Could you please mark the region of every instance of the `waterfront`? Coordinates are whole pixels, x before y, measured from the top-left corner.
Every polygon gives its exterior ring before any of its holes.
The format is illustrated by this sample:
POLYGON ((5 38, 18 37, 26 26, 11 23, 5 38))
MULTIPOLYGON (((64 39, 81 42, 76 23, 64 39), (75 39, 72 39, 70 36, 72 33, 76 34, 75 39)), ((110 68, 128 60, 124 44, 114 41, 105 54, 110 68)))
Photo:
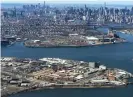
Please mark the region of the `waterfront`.
MULTIPOLYGON (((17 43, 12 46, 6 47, 2 47, 2 57, 8 57, 6 56, 13 57, 18 57, 23 58, 27 57, 32 58, 53 57, 57 57, 61 58, 77 60, 90 61, 100 61, 101 63, 105 63, 106 66, 114 68, 118 68, 126 70, 132 73, 133 73, 133 60, 132 62, 133 54, 133 43, 114 44, 109 45, 95 46, 91 47, 75 48, 33 48, 27 48, 22 45, 22 43, 17 43)), ((56 96, 61 97, 65 95, 63 94, 67 94, 64 96, 69 97, 79 97, 84 95, 85 97, 89 95, 93 95, 93 97, 98 97, 96 96, 102 95, 102 97, 106 97, 109 95, 113 96, 114 97, 132 97, 133 93, 132 92, 133 88, 131 84, 130 86, 124 88, 108 89, 60 89, 46 90, 42 90, 31 92, 16 94, 9 97, 45 97, 49 96, 50 97, 54 97, 56 96)))
MULTIPOLYGON (((36 59, 44 57, 51 57, 69 59, 73 60, 92 61, 98 62, 99 61, 104 64, 108 67, 113 68, 118 68, 123 69, 129 72, 133 73, 133 43, 127 43, 113 44, 107 45, 95 46, 79 48, 32 48, 28 48, 23 46, 23 43, 18 42, 8 47, 2 47, 2 57, 9 57, 30 58, 34 58, 36 59)), ((97 96, 106 97, 110 95, 110 97, 132 97, 133 93, 132 94, 133 86, 131 85, 129 85, 129 86, 121 88, 117 88, 111 89, 112 88, 106 89, 102 89, 104 88, 98 89, 99 88, 93 89, 59 89, 41 90, 30 92, 21 93, 10 96, 11 97, 62 97, 62 96, 69 97, 79 97, 83 96, 84 97, 90 96, 97 97, 97 96)), ((23 29, 22 30, 19 28, 23 28, 23 27, 17 25, 17 21, 15 26, 11 26, 6 25, 6 27, 2 27, 3 34, 5 34, 5 32, 9 34, 9 35, 20 30, 21 32, 21 36, 31 36, 33 39, 38 37, 35 35, 37 34, 41 35, 46 33, 43 33, 47 31, 47 30, 40 29, 42 23, 45 24, 42 21, 43 17, 39 19, 39 23, 40 24, 34 25, 35 24, 37 24, 33 22, 29 23, 30 22, 29 18, 24 24, 24 27, 25 28, 29 27, 25 25, 28 24, 34 24, 27 29, 30 29, 30 30, 26 31, 23 29), (38 30, 39 31, 34 30, 30 31, 32 29, 30 28, 36 28, 36 25, 38 30), (9 33, 8 33, 7 28, 11 28, 14 30, 10 30, 9 33), (22 34, 24 33, 22 32, 26 33, 28 34, 22 34), (41 33, 41 34, 38 33, 42 32, 41 33)), ((3 21, 4 19, 9 22, 12 22, 12 18, 13 19, 20 16, 17 15, 16 14, 16 9, 20 6, 13 5, 13 7, 15 6, 17 7, 6 12, 14 11, 14 12, 9 20, 5 18, 7 17, 6 13, 3 13, 2 17, 3 21)), ((85 16, 81 14, 79 15, 77 14, 76 18, 78 17, 83 18, 83 20, 88 20, 92 19, 90 17, 94 17, 94 16, 90 14, 90 16, 87 15, 85 16)), ((119 22, 133 23, 131 17, 131 20, 124 21, 127 17, 124 19, 120 16, 120 20, 116 19, 113 21, 121 23, 119 22)), ((103 18, 105 13, 99 12, 98 15, 96 10, 95 9, 94 13, 97 18, 95 20, 99 19, 100 14, 103 18)), ((128 41, 132 42, 133 41, 133 37, 128 35, 124 35, 124 37, 128 38, 128 41)), ((56 11, 56 16, 50 15, 54 17, 53 21, 55 21, 54 25, 58 22, 56 22, 59 13, 57 12, 56 11)), ((106 13, 108 14, 110 19, 107 21, 111 21, 113 16, 115 16, 113 12, 111 13, 106 13)), ((39 11, 38 9, 33 16, 43 16, 43 14, 36 14, 36 12, 38 12, 42 13, 40 9, 39 11)), ((79 29, 75 30, 76 33, 84 31, 80 27, 79 29)), ((53 34, 57 34, 54 32, 60 32, 58 31, 54 31, 48 30, 48 32, 52 32, 53 34)), ((23 11, 21 11, 20 17, 24 15, 23 11)), ((70 27, 67 32, 71 32, 72 28, 70 27)), ((89 10, 88 13, 84 13, 84 11, 78 11, 85 14, 89 14, 89 10)), ((105 21, 101 17, 99 22, 105 21)), ((87 11, 87 6, 83 4, 83 8, 84 6, 87 11)), ((64 19, 60 17, 59 18, 59 19, 64 21, 64 19)), ((68 20, 69 22, 72 20, 66 19, 66 23, 68 20)), ((75 24, 80 20, 78 20, 73 24, 75 24)), ((48 9, 47 7, 48 12, 50 11, 49 7, 48 9)), ((71 12, 67 14, 65 15, 68 16, 71 12)), ((51 22, 47 21, 47 23, 53 23, 51 22)), ((110 12, 106 10, 105 10, 105 12, 110 12)), ((70 19, 74 19, 71 16, 70 19)), ((36 20, 35 19, 31 21, 35 21, 36 22, 36 20)), ((62 24, 61 20, 59 24, 62 24)), ((45 6, 45 1, 44 3, 44 8, 45 6)), ((116 9, 116 11, 119 11, 119 10, 116 9)), ((48 21, 50 18, 47 18, 48 21)), ((121 11, 120 14, 122 16, 121 11)), ((36 6, 40 7, 39 5, 36 6)), ((51 33, 48 33, 49 34, 51 35, 51 33)), ((31 11, 27 12, 30 13, 30 12, 31 11)), ((76 14, 77 13, 73 14, 76 15, 76 14)), ((9 6, 11 5, 6 5, 9 6)), ((125 11, 126 13, 126 8, 125 11)), ((116 12, 117 15, 118 13, 116 12)), ((84 21, 82 22, 85 23, 84 21)))
POLYGON ((123 87, 125 88, 114 88, 108 89, 104 88, 98 89, 58 89, 42 90, 37 91, 22 93, 10 96, 8 97, 86 97, 90 96, 97 97, 132 97, 133 94, 131 90, 132 90, 133 87, 131 86, 126 87, 128 88, 123 87))
POLYGON ((127 64, 132 64, 133 52, 133 43, 125 43, 115 44, 105 45, 89 47, 77 48, 43 48, 30 48, 24 47, 22 43, 17 43, 12 46, 4 47, 2 47, 2 51, 1 53, 2 57, 8 57, 29 58, 36 58, 51 57, 60 58, 76 60, 91 61, 99 61, 106 64, 107 66, 111 67, 115 68, 113 67, 124 69, 130 72, 133 72, 132 69, 132 65, 127 66, 127 64))

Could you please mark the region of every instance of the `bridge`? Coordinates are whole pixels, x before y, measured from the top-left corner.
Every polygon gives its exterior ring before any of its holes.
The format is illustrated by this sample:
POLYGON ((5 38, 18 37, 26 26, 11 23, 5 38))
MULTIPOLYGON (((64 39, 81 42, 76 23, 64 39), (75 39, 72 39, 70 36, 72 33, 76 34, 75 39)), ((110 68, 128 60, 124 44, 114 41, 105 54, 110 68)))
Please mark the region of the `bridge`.
POLYGON ((97 26, 94 25, 94 29, 103 28, 109 28, 109 30, 131 30, 132 29, 133 31, 133 25, 121 25, 113 26, 105 24, 97 26))

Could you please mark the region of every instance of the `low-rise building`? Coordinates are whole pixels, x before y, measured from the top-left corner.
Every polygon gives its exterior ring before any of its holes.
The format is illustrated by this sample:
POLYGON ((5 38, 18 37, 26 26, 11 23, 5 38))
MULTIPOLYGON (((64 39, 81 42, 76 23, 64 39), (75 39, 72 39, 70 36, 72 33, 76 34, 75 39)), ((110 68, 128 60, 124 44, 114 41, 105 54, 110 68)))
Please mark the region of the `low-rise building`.
POLYGON ((30 85, 30 82, 28 81, 22 81, 20 84, 21 87, 26 87, 30 85))
POLYGON ((106 66, 102 65, 100 65, 99 68, 99 70, 106 70, 106 66))
POLYGON ((92 36, 88 37, 90 36, 86 36, 86 39, 89 41, 98 41, 100 40, 96 37, 92 36))
POLYGON ((91 68, 95 68, 95 64, 96 66, 95 62, 89 62, 89 67, 91 68))
POLYGON ((106 79, 94 79, 90 81, 93 83, 105 83, 110 82, 106 79))

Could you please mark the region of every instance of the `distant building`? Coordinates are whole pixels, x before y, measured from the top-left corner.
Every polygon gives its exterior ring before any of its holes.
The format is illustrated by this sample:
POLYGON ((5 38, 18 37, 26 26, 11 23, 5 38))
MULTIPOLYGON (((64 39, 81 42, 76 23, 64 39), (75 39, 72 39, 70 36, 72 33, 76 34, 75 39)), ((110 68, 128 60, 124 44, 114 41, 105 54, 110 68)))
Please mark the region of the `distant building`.
POLYGON ((85 21, 86 20, 86 16, 83 16, 83 20, 85 21))

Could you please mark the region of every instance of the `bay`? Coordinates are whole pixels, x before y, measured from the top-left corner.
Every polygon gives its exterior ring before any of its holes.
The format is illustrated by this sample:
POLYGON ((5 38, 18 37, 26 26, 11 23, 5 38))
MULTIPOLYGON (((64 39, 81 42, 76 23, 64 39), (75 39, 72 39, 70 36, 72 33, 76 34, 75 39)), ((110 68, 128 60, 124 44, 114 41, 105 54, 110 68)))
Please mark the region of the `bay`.
MULTIPOLYGON (((51 57, 69 59, 75 60, 90 61, 99 61, 104 64, 108 67, 113 68, 118 68, 126 70, 132 73, 133 73, 133 60, 132 62, 133 56, 133 36, 129 35, 125 35, 120 33, 122 37, 127 39, 130 43, 116 44, 106 45, 89 47, 77 48, 28 48, 24 47, 22 43, 19 42, 14 44, 14 45, 6 47, 1 47, 1 56, 4 57, 9 57, 28 58, 36 58, 34 59, 45 57, 51 57)), ((106 88, 98 89, 100 88, 92 89, 57 89, 45 90, 41 90, 29 92, 19 93, 8 97, 133 97, 133 86, 131 85, 129 85, 129 86, 121 88, 110 88, 104 89, 106 88)), ((11 8, 15 6, 20 8, 21 6, 22 8, 22 4, 5 4, 7 5, 2 5, 2 7, 11 8)))
MULTIPOLYGON (((133 73, 133 60, 132 62, 133 56, 133 36, 128 34, 117 33, 122 37, 128 39, 128 43, 113 44, 107 45, 95 46, 79 48, 28 48, 23 46, 23 43, 19 42, 18 42, 11 46, 5 47, 1 47, 1 56, 4 57, 9 57, 28 58, 32 58, 36 59, 46 57, 51 57, 76 60, 88 61, 86 62, 93 61, 99 61, 108 67, 113 68, 118 68, 126 70, 129 72, 133 73)), ((10 97, 90 97, 133 97, 133 87, 132 85, 128 85, 130 86, 119 88, 108 88, 84 89, 57 89, 41 90, 29 92, 24 92, 9 96, 10 97)))
MULTIPOLYGON (((12 46, 7 47, 3 47, 1 48, 2 52, 1 53, 2 57, 7 57, 32 58, 36 58, 34 59, 45 57, 52 57, 68 59, 76 60, 91 61, 99 61, 109 67, 114 68, 118 68, 126 70, 132 73, 133 73, 133 63, 132 58, 133 60, 133 43, 126 43, 116 44, 97 46, 90 47, 76 48, 28 48, 24 47, 22 43, 17 43, 12 46)), ((45 90, 41 90, 29 92, 19 93, 14 95, 8 96, 11 97, 89 97, 87 96, 94 97, 133 97, 133 93, 132 90, 133 90, 133 86, 131 85, 128 86, 128 87, 108 89, 57 89, 45 90)))

